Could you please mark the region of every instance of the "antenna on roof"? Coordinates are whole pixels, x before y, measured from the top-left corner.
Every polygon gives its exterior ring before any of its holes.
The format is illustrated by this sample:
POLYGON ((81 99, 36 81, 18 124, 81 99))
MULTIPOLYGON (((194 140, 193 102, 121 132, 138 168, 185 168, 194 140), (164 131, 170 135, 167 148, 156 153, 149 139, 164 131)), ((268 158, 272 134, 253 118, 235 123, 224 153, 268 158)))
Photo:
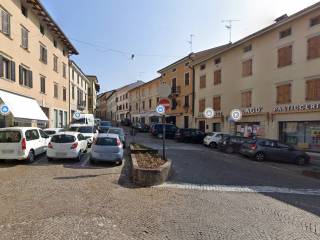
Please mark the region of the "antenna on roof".
POLYGON ((193 37, 196 35, 193 34, 188 35, 190 36, 190 40, 186 42, 188 42, 190 46, 190 53, 192 53, 193 49, 193 37))
POLYGON ((224 26, 229 30, 229 43, 232 43, 231 36, 232 38, 232 22, 240 21, 241 20, 236 20, 228 19, 226 20, 222 20, 222 24, 223 23, 227 22, 228 24, 224 26))

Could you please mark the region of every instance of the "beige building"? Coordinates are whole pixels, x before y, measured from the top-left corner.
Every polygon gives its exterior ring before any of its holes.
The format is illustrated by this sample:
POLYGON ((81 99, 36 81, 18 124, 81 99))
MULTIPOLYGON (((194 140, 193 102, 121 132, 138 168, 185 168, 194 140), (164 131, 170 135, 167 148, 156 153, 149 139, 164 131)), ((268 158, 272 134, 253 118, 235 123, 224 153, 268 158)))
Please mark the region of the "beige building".
POLYGON ((96 112, 97 97, 97 93, 100 91, 100 87, 97 76, 92 75, 88 75, 86 76, 89 81, 88 90, 88 113, 93 114, 97 113, 96 112))
POLYGON ((110 91, 102 93, 97 96, 96 116, 96 117, 101 119, 102 120, 107 120, 107 100, 110 95, 115 91, 113 90, 110 91))
POLYGON ((134 88, 128 91, 129 95, 129 100, 130 104, 129 104, 131 119, 132 122, 140 122, 144 123, 149 124, 160 121, 160 115, 156 111, 156 107, 159 101, 158 93, 158 89, 161 81, 161 77, 155 79, 134 88))
POLYGON ((72 60, 69 61, 69 62, 70 90, 69 94, 70 98, 70 115, 72 119, 73 114, 76 112, 88 113, 88 87, 90 82, 79 66, 72 60))
POLYGON ((116 122, 117 104, 116 99, 117 97, 116 90, 113 90, 111 94, 106 98, 106 102, 107 116, 107 120, 109 121, 116 122))
POLYGON ((69 110, 68 101, 69 97, 68 74, 68 59, 70 54, 79 54, 72 45, 59 27, 38 0, 7 0, 0 2, 0 92, 1 103, 7 104, 11 111, 4 125, 4 117, 0 114, 0 126, 9 126, 13 125, 26 126, 34 125, 43 126, 58 127, 66 126, 69 121, 69 110))
POLYGON ((320 6, 320 2, 289 17, 285 15, 277 19, 274 24, 236 42, 227 48, 212 55, 205 60, 195 63, 195 126, 206 131, 221 131, 239 135, 250 136, 254 135, 276 139, 320 152, 320 6), (232 121, 230 114, 231 109, 241 109, 243 118, 237 122, 232 121), (212 107, 216 112, 215 118, 210 119, 204 118, 203 113, 206 107, 212 107))

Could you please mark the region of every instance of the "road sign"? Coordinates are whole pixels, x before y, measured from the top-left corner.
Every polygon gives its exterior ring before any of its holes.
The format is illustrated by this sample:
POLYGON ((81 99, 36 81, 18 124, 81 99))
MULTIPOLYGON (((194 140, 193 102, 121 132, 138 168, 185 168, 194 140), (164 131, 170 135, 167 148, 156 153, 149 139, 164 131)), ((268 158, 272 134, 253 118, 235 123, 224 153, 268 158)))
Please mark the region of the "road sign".
POLYGON ((204 116, 207 118, 213 118, 215 114, 215 111, 211 108, 206 108, 204 112, 204 116))
POLYGON ((162 105, 158 105, 156 108, 156 112, 160 114, 165 114, 165 107, 162 105))
POLYGON ((10 113, 10 109, 9 108, 6 104, 2 104, 0 107, 0 111, 1 115, 8 115, 10 113))
POLYGON ((79 119, 81 117, 81 113, 78 111, 76 111, 73 115, 74 120, 75 119, 79 119))
POLYGON ((236 121, 237 121, 241 120, 242 116, 242 111, 238 109, 233 109, 232 111, 231 109, 230 116, 231 120, 236 121))
POLYGON ((158 94, 160 98, 167 98, 171 93, 171 87, 164 82, 162 82, 158 89, 158 94))
POLYGON ((170 107, 170 100, 167 98, 162 98, 161 100, 160 98, 159 105, 163 105, 164 106, 166 111, 168 111, 170 107))

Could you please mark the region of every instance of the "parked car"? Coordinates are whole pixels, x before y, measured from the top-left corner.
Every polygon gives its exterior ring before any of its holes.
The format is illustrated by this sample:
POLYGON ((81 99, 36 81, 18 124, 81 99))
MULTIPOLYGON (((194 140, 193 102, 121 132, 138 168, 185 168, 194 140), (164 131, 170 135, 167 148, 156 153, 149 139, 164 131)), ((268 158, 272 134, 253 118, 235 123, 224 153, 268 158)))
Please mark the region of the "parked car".
POLYGON ((112 123, 109 121, 101 121, 99 127, 98 126, 99 133, 107 133, 109 129, 110 128, 112 127, 112 123))
POLYGON ((303 151, 300 150, 293 146, 280 143, 279 141, 268 139, 257 139, 255 140, 248 141, 243 144, 240 150, 241 154, 252 158, 258 161, 270 160, 274 161, 285 162, 295 163, 299 165, 304 165, 310 163, 310 156, 303 151))
POLYGON ((155 136, 159 138, 162 138, 163 134, 163 126, 165 125, 165 134, 166 138, 171 138, 171 139, 175 138, 175 134, 177 130, 177 127, 175 125, 171 124, 165 124, 159 123, 154 125, 153 126, 151 133, 154 137, 155 136))
POLYGON ((73 124, 77 125, 76 124, 80 125, 78 124, 87 125, 93 126, 95 125, 95 121, 94 116, 93 114, 80 114, 78 118, 74 118, 73 116, 72 123, 70 124, 74 125, 73 124))
POLYGON ((73 125, 73 126, 69 128, 69 131, 82 133, 82 134, 87 141, 88 145, 88 147, 91 147, 93 140, 97 133, 98 135, 98 129, 97 131, 96 127, 87 125, 88 126, 82 125, 77 126, 73 125))
POLYGON ((136 123, 132 123, 134 124, 132 125, 134 129, 138 130, 140 132, 148 132, 149 130, 149 126, 143 123, 135 122, 136 123))
POLYGON ((42 130, 38 128, 28 127, 14 127, 10 128, 0 128, 0 159, 5 160, 26 160, 30 163, 34 161, 36 156, 46 152, 49 140, 49 136, 42 130))
POLYGON ((218 144, 218 149, 227 153, 235 153, 239 152, 241 146, 245 141, 250 140, 249 138, 238 136, 232 136, 228 135, 228 136, 223 137, 221 141, 218 144))
POLYGON ((60 133, 58 132, 63 132, 66 130, 63 128, 49 128, 42 130, 48 135, 51 137, 52 136, 55 134, 60 133))
POLYGON ((229 134, 225 134, 220 132, 210 132, 212 133, 208 133, 205 138, 204 137, 203 144, 206 146, 208 146, 212 148, 217 148, 219 143, 224 137, 229 136, 229 134))
POLYGON ((123 145, 123 148, 127 147, 126 146, 126 136, 122 128, 112 128, 114 127, 110 128, 108 131, 108 134, 117 134, 119 137, 123 145))
POLYGON ((175 134, 175 138, 177 141, 184 142, 201 143, 202 143, 205 136, 205 133, 197 129, 187 128, 183 128, 181 129, 177 129, 176 133, 175 134))
POLYGON ((51 161, 54 159, 75 159, 79 161, 80 161, 81 155, 81 154, 86 152, 88 147, 87 141, 83 135, 83 134, 76 132, 62 132, 64 133, 59 133, 52 136, 51 139, 50 143, 48 144, 47 157, 48 160, 51 161))
POLYGON ((92 146, 90 158, 90 162, 94 163, 99 161, 114 162, 120 165, 122 164, 123 154, 123 145, 120 139, 118 134, 99 134, 95 140, 92 146))

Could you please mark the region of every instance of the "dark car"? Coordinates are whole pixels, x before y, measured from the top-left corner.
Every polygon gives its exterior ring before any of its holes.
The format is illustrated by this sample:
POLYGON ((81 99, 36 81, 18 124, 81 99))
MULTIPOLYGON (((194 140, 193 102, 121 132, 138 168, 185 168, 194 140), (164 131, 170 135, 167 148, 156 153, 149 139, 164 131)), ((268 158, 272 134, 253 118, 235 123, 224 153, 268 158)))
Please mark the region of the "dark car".
POLYGON ((163 136, 163 126, 165 125, 165 134, 166 138, 171 138, 172 140, 175 136, 175 135, 177 128, 175 125, 171 124, 160 124, 160 123, 158 124, 154 124, 152 128, 151 133, 152 135, 158 137, 158 138, 162 138, 163 136))
POLYGON ((225 137, 221 139, 221 140, 218 144, 218 149, 227 153, 238 153, 241 147, 244 142, 250 140, 249 138, 238 136, 225 136, 225 137))
POLYGON ((112 123, 109 121, 101 121, 100 124, 99 128, 98 126, 99 133, 107 133, 109 129, 110 128, 112 127, 112 123))
POLYGON ((149 126, 143 123, 137 122, 136 123, 132 123, 134 124, 132 125, 134 129, 138 130, 140 132, 148 132, 149 130, 149 126))
POLYGON ((202 143, 205 136, 205 133, 197 129, 187 128, 181 128, 183 129, 178 129, 175 134, 175 138, 177 141, 184 142, 201 143, 202 143))
POLYGON ((246 141, 242 146, 240 150, 241 154, 255 159, 257 161, 271 160, 273 161, 286 162, 295 163, 299 165, 304 165, 310 163, 310 156, 304 152, 292 146, 281 143, 279 141, 268 139, 255 139, 257 140, 246 141))

